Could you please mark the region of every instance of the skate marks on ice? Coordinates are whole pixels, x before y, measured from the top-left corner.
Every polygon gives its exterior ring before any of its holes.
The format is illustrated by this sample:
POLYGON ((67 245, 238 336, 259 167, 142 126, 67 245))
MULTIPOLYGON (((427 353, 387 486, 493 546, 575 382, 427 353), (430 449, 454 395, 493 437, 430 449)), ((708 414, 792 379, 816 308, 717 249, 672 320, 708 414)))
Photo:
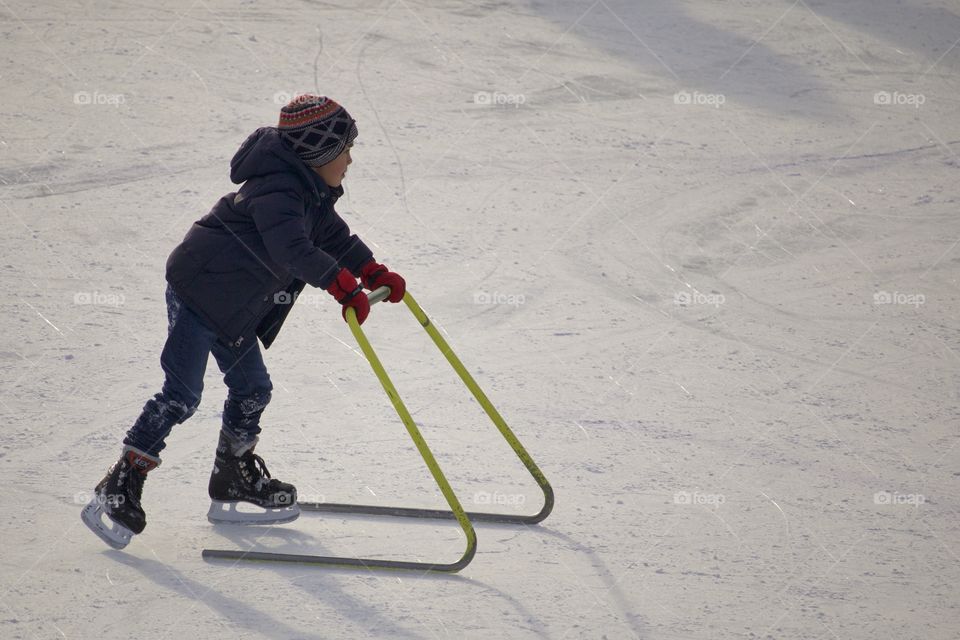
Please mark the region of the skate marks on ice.
POLYGON ((81 145, 72 145, 65 156, 57 161, 7 166, 0 168, 0 191, 6 198, 23 200, 68 194, 77 194, 87 191, 116 187, 138 182, 186 174, 191 174, 209 167, 210 161, 198 163, 195 158, 179 158, 183 153, 183 144, 160 144, 141 147, 137 152, 143 158, 140 163, 120 162, 115 160, 116 165, 108 168, 98 163, 92 166, 87 156, 98 150, 81 145))

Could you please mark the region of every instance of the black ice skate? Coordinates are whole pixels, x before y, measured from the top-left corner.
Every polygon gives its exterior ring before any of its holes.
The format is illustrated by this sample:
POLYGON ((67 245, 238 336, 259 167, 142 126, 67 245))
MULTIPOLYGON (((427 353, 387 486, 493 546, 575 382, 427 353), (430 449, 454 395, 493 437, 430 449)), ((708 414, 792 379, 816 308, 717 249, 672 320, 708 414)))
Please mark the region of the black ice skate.
POLYGON ((279 524, 295 520, 300 515, 295 486, 272 478, 262 458, 253 453, 256 442, 245 445, 238 443, 229 435, 221 431, 215 462, 208 489, 212 503, 207 516, 209 521, 216 524, 224 523, 239 524, 279 524))
POLYGON ((93 497, 81 513, 82 520, 91 530, 113 548, 122 549, 129 543, 133 535, 141 533, 146 525, 145 514, 140 503, 143 484, 147 473, 160 464, 160 459, 128 445, 124 450, 121 459, 111 467, 107 474, 95 487, 93 497))

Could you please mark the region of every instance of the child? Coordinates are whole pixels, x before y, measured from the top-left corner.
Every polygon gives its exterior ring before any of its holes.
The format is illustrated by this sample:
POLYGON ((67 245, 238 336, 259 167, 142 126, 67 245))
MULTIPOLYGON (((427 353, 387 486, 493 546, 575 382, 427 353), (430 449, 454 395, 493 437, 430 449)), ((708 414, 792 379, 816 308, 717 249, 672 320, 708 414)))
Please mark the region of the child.
POLYGON ((82 512, 83 521, 110 546, 122 548, 147 525, 140 501, 144 479, 161 461, 159 455, 173 426, 187 420, 199 406, 208 356, 212 351, 229 390, 208 491, 212 501, 208 517, 211 522, 279 523, 293 521, 299 514, 295 487, 271 477, 262 458, 253 452, 258 440, 260 415, 270 400, 272 387, 256 338, 268 349, 305 283, 327 290, 345 310, 353 307, 361 324, 369 313, 370 303, 363 288, 391 287, 390 302, 399 302, 406 292, 404 279, 375 261, 369 248, 351 231, 334 209, 351 158, 350 150, 357 135, 356 123, 342 106, 327 97, 302 95, 282 107, 278 127, 262 127, 249 136, 231 160, 231 180, 242 187, 220 199, 208 214, 196 222, 170 255, 166 264, 168 335, 160 360, 166 378, 161 391, 147 402, 140 416, 126 434, 121 458, 95 488, 95 496, 82 512), (253 504, 254 511, 236 509, 240 502, 253 504))

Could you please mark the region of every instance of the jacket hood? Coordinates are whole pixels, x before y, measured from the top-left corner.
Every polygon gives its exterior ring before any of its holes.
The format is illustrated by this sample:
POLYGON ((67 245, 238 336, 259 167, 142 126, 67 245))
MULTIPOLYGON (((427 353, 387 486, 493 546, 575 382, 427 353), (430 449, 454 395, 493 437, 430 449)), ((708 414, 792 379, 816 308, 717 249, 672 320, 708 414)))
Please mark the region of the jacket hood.
POLYGON ((307 167, 291 148, 282 141, 276 127, 262 127, 253 132, 242 144, 231 161, 231 180, 236 184, 240 184, 256 176, 264 176, 277 173, 294 173, 316 194, 330 190, 317 175, 307 167))

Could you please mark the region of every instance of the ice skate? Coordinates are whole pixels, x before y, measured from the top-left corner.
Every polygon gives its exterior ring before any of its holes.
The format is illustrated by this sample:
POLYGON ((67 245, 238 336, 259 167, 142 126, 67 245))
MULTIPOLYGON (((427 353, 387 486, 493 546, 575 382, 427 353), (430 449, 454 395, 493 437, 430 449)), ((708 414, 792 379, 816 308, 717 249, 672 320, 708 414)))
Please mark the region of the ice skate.
POLYGON ((293 521, 300 516, 300 509, 296 502, 296 489, 291 485, 272 478, 262 458, 253 452, 257 440, 247 445, 239 445, 227 433, 221 432, 216 458, 209 485, 209 495, 212 501, 207 517, 210 522, 217 524, 279 524, 293 521))
POLYGON ((105 476, 95 487, 93 497, 82 511, 81 516, 84 523, 107 544, 116 549, 123 549, 129 543, 133 536, 142 532, 146 525, 146 518, 140 502, 143 484, 147 473, 160 464, 160 459, 149 455, 132 447, 126 447, 120 460, 112 466, 105 476))

